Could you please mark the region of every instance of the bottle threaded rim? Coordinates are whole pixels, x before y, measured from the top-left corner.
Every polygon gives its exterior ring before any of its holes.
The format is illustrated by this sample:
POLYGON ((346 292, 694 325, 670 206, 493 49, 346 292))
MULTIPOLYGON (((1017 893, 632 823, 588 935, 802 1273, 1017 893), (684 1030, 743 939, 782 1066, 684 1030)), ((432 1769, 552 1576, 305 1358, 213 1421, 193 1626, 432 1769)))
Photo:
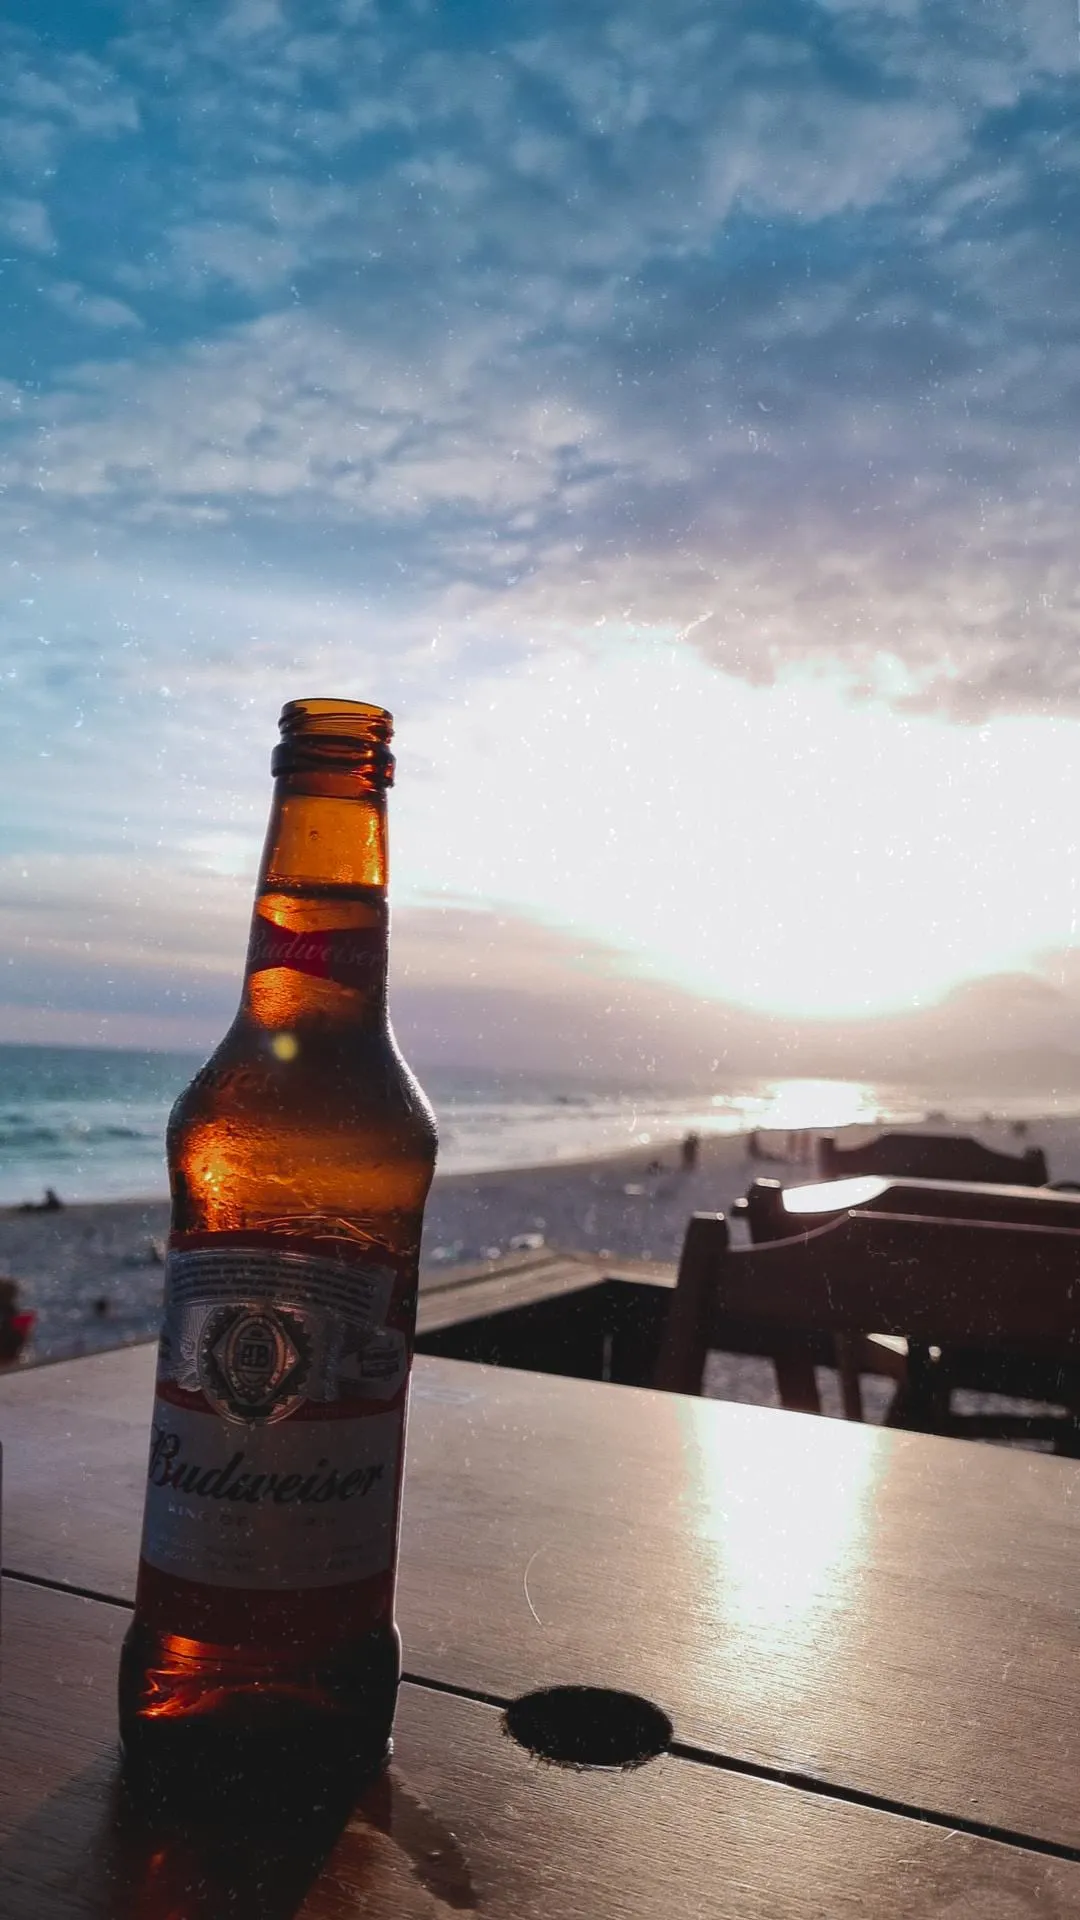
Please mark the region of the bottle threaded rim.
POLYGON ((300 771, 347 772, 360 776, 374 786, 384 787, 393 784, 394 758, 389 745, 393 732, 393 715, 378 705, 345 699, 309 698, 289 701, 283 708, 278 722, 282 739, 273 752, 271 766, 274 777, 300 771))

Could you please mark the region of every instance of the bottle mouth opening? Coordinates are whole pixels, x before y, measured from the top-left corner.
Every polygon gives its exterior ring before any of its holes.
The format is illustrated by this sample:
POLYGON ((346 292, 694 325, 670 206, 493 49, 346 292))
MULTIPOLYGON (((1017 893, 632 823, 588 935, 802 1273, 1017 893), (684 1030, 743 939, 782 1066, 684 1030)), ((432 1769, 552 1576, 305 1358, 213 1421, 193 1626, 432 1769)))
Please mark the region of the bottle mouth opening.
POLYGON ((392 785, 395 762, 389 746, 393 731, 393 716, 388 710, 372 704, 342 699, 298 699, 285 704, 278 721, 282 739, 272 755, 273 776, 302 771, 349 773, 375 788, 392 785))

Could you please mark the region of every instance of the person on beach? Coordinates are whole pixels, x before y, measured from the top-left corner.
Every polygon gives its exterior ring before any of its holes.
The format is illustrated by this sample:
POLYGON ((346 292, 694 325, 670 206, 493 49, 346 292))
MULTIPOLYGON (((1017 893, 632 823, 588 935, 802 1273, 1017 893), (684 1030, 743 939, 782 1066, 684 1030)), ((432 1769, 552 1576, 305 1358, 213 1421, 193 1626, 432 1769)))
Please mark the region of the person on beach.
POLYGON ((9 1364, 18 1358, 34 1324, 35 1314, 18 1311, 18 1284, 12 1279, 0 1275, 0 1365, 9 1364))
POLYGON ((18 1211, 25 1213, 48 1212, 57 1212, 63 1210, 64 1203, 52 1187, 46 1187, 42 1202, 27 1201, 20 1204, 18 1211))

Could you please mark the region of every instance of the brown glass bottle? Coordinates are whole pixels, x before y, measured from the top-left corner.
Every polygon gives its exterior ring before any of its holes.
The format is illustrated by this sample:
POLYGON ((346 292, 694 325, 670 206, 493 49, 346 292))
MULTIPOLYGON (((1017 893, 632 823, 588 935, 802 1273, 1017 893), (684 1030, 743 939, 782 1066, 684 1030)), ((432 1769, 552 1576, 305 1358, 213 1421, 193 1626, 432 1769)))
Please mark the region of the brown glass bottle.
POLYGON ((121 1735, 129 1776, 144 1785, 176 1781, 211 1792, 326 1767, 352 1776, 376 1769, 387 1755, 401 1663, 394 1604, 398 1519, 422 1213, 436 1158, 435 1119, 393 1040, 386 1003, 387 909, 386 790, 393 775, 390 714, 347 701, 303 700, 285 706, 273 765, 275 793, 258 886, 241 1007, 222 1043, 174 1107, 167 1136, 173 1211, 138 1591, 119 1676, 121 1735))

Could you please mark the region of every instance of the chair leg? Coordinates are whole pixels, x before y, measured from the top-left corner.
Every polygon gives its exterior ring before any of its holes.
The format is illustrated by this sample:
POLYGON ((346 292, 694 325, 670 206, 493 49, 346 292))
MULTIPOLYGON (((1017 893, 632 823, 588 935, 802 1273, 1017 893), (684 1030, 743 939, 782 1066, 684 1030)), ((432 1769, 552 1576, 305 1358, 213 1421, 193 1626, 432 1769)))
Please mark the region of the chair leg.
POLYGON ((864 1420, 864 1410, 857 1359, 859 1344, 858 1340, 849 1335, 837 1334, 834 1338, 836 1361, 845 1419, 860 1422, 864 1420))
POLYGON ((812 1356, 808 1350, 793 1344, 786 1344, 774 1352, 773 1361, 781 1406, 786 1410, 820 1414, 821 1406, 812 1356))
POLYGON ((927 1433, 941 1433, 948 1430, 950 1395, 947 1374, 931 1356, 928 1344, 909 1339, 908 1350, 907 1378, 894 1397, 885 1423, 927 1433))

